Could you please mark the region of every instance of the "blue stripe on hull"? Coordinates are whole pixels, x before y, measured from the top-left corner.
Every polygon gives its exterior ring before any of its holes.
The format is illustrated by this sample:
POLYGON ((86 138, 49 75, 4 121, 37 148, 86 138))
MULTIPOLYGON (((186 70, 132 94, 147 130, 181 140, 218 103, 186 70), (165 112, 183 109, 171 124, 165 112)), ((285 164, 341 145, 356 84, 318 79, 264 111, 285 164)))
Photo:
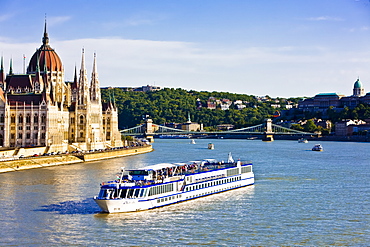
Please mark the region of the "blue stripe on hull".
MULTIPOLYGON (((181 200, 165 204, 156 206, 155 206, 144 210, 148 210, 162 207, 179 203, 188 201, 215 194, 222 193, 228 191, 245 187, 252 185, 254 185, 254 183, 250 183, 252 184, 249 184, 233 188, 220 191, 214 192, 207 194, 190 198, 183 200, 181 200)), ((168 197, 173 196, 180 195, 184 195, 185 193, 179 193, 175 194, 167 196, 155 198, 156 199, 142 200, 143 201, 154 201, 159 199, 168 197)), ((246 180, 254 178, 254 177, 243 179, 238 181, 241 181, 246 180)), ((191 190, 193 191, 185 192, 187 193, 189 193, 195 191, 197 190, 191 190)), ((214 188, 217 188, 217 186, 214 186, 214 188)), ((207 188, 211 188, 213 187, 209 187, 207 188)), ((200 190, 202 189, 197 189, 200 190)), ((141 201, 140 199, 139 202, 141 201)))

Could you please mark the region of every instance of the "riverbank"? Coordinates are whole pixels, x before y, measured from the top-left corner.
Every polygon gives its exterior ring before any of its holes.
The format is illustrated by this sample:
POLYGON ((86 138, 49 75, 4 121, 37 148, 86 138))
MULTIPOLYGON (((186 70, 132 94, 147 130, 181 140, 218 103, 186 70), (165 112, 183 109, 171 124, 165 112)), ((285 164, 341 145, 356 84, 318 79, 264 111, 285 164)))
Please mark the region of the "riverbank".
POLYGON ((154 151, 151 145, 144 145, 146 146, 130 147, 132 148, 112 150, 103 152, 99 152, 79 154, 59 155, 49 156, 33 157, 1 162, 0 165, 0 173, 18 171, 22 170, 40 168, 52 166, 64 165, 82 163, 93 161, 115 158, 121 157, 141 154, 150 152, 154 151))

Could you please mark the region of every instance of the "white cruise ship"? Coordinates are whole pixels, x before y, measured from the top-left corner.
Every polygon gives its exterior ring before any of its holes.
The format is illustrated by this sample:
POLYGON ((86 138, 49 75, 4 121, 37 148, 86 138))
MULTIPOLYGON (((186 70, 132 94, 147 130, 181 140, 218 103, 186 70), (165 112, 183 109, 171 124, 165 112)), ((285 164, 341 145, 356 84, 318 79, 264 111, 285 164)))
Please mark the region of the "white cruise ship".
POLYGON ((103 211, 107 213, 131 212, 151 209, 198 198, 254 184, 254 175, 251 162, 234 161, 229 153, 229 157, 227 162, 219 162, 214 159, 205 159, 201 161, 192 161, 185 163, 164 163, 126 171, 123 168, 116 180, 102 183, 99 195, 93 198, 103 211))

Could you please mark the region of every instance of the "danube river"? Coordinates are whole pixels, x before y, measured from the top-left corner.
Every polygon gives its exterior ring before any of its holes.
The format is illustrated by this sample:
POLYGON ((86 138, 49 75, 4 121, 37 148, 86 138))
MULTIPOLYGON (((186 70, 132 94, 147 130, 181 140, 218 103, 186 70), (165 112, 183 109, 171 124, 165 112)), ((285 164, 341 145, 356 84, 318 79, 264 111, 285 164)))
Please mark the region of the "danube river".
POLYGON ((370 242, 370 143, 332 142, 322 142, 325 152, 314 152, 310 149, 315 143, 299 143, 295 141, 277 141, 266 143, 259 140, 231 140, 227 139, 211 140, 215 146, 214 150, 207 149, 208 140, 196 140, 196 144, 190 144, 190 140, 155 140, 154 152, 135 156, 88 163, 29 170, 0 174, 0 246, 182 246, 186 245, 239 246, 367 246, 370 242), (107 214, 100 214, 99 209, 92 199, 99 191, 99 183, 113 179, 121 167, 135 168, 156 163, 169 162, 183 162, 206 158, 227 159, 228 152, 232 152, 234 159, 252 160, 254 165, 255 185, 195 200, 153 210, 133 213, 107 214))

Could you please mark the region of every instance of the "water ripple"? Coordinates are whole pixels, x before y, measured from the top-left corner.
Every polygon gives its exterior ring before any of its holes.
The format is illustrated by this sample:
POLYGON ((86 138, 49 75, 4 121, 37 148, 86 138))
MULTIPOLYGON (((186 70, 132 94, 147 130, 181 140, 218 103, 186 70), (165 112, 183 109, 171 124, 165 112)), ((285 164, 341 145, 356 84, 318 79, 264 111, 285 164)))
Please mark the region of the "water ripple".
POLYGON ((33 211, 49 212, 53 212, 61 214, 95 214, 100 212, 99 208, 94 202, 92 199, 87 198, 87 199, 80 201, 68 201, 60 202, 56 204, 45 205, 41 206, 41 209, 37 209, 33 211))

